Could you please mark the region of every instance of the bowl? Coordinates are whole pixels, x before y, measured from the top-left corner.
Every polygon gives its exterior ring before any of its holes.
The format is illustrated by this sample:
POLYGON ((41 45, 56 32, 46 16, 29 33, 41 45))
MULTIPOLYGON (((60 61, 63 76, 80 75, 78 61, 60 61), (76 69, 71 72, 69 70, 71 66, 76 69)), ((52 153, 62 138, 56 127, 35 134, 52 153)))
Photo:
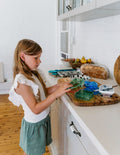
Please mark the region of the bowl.
POLYGON ((104 96, 112 96, 114 93, 114 88, 113 90, 112 86, 106 85, 103 85, 99 86, 99 92, 104 96))
POLYGON ((71 66, 68 60, 69 59, 61 59, 62 62, 64 66, 69 67, 71 66))

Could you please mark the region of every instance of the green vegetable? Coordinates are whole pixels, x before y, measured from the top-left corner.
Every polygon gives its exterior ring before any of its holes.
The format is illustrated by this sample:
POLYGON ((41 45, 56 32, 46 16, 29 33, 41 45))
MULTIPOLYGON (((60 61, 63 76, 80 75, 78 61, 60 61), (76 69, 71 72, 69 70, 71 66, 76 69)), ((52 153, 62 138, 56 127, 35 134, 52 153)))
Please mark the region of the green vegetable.
POLYGON ((74 78, 70 83, 74 86, 69 88, 72 89, 74 89, 78 87, 83 87, 84 83, 84 80, 82 79, 74 78))
POLYGON ((83 89, 79 90, 79 91, 75 93, 75 98, 78 99, 89 101, 92 97, 93 99, 93 92, 88 91, 83 89))

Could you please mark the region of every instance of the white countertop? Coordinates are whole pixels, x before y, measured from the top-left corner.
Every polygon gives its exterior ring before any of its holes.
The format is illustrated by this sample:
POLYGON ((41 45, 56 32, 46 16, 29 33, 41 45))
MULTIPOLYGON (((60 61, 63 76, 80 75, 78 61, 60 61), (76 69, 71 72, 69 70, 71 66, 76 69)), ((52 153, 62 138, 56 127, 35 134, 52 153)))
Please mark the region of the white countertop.
MULTIPOLYGON (((113 155, 120 155, 120 103, 114 104, 112 105, 100 106, 82 107, 74 105, 71 101, 67 95, 63 95, 61 98, 71 112, 75 118, 79 123, 82 123, 83 127, 86 131, 88 134, 88 135, 93 141, 100 151, 101 153, 101 155, 108 155, 106 154, 113 155)), ((64 68, 68 68, 69 67, 57 66, 50 66, 48 67, 42 67, 42 70, 44 70, 46 81, 48 81, 50 85, 57 83, 58 78, 55 78, 51 76, 48 74, 48 70, 64 68)), ((107 84, 114 85, 117 83, 116 82, 110 79, 106 80, 101 80, 96 79, 102 84, 107 84)), ((115 92, 120 95, 120 87, 116 87, 118 88, 115 88, 115 92)))

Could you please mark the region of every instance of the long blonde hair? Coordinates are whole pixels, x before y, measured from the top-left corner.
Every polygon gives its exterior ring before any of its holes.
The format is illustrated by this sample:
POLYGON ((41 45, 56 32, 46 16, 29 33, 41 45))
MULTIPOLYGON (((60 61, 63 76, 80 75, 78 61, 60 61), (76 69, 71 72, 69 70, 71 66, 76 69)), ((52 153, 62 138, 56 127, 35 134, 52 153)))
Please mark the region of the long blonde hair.
POLYGON ((47 91, 46 86, 44 82, 41 77, 41 76, 38 71, 31 71, 22 59, 21 60, 20 53, 22 52, 26 54, 27 55, 36 55, 40 53, 41 51, 42 53, 42 49, 39 44, 38 45, 35 41, 28 39, 22 39, 24 40, 20 40, 17 45, 14 53, 14 62, 13 75, 13 79, 15 79, 15 77, 18 73, 22 73, 24 76, 30 80, 34 81, 33 77, 32 79, 32 74, 33 74, 38 78, 42 85, 44 89, 46 95, 47 95, 47 91))

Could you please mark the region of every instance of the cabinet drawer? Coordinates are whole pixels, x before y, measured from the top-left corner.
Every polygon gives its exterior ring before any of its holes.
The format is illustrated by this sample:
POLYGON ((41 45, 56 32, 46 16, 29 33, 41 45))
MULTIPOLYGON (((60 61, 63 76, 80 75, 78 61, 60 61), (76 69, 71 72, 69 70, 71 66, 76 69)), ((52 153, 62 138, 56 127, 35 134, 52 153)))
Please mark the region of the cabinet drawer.
POLYGON ((71 135, 72 133, 74 137, 75 135, 77 139, 78 137, 78 139, 83 146, 86 151, 89 155, 94 155, 92 154, 96 155, 100 155, 100 153, 90 139, 87 135, 86 133, 74 118, 70 113, 69 113, 67 125, 67 131, 68 129, 71 130, 71 135), (71 123, 73 123, 73 128, 71 124, 71 123), (75 128, 75 132, 73 131, 75 128))

